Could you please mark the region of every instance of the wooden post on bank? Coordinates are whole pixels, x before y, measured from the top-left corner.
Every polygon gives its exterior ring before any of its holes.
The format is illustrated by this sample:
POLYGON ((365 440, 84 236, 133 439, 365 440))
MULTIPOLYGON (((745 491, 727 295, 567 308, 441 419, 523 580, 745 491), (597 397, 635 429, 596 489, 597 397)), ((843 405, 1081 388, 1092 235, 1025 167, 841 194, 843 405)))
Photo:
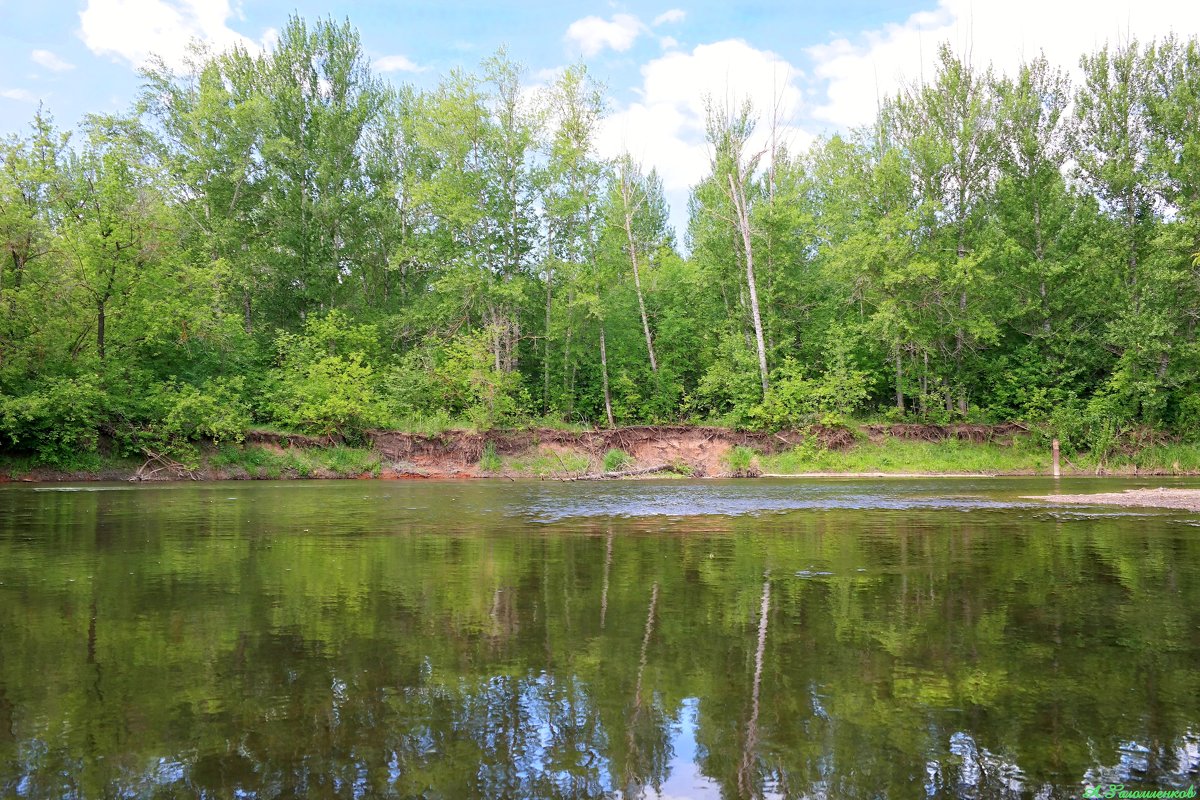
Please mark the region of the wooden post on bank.
POLYGON ((1058 439, 1054 439, 1052 442, 1052 471, 1053 477, 1058 478, 1060 477, 1060 444, 1058 439))

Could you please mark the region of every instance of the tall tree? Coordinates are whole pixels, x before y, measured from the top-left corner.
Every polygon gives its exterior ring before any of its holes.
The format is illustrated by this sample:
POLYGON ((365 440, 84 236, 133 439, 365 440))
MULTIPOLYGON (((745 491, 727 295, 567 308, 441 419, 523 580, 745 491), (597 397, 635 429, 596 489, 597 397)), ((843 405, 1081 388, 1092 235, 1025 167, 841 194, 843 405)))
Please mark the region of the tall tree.
POLYGON ((766 349, 754 261, 753 231, 751 225, 751 204, 754 193, 754 174, 765 151, 749 152, 751 138, 755 125, 752 105, 747 99, 736 112, 728 108, 720 109, 709 99, 706 118, 706 128, 709 145, 712 149, 712 176, 727 194, 732 210, 732 222, 740 242, 757 353, 762 392, 764 397, 770 388, 766 349))
POLYGON ((604 405, 607 420, 612 424, 611 397, 608 385, 606 330, 600 294, 603 288, 596 258, 601 227, 600 200, 604 174, 603 164, 594 154, 595 135, 604 110, 602 88, 590 78, 582 65, 575 65, 564 71, 550 91, 549 110, 554 125, 546 166, 546 188, 543 201, 547 230, 547 245, 545 270, 547 339, 543 367, 545 381, 549 382, 549 347, 553 284, 557 278, 568 294, 561 310, 564 320, 562 337, 564 410, 570 413, 575 405, 574 391, 573 318, 576 311, 582 311, 586 319, 596 323, 604 405))
POLYGON ((940 48, 936 77, 931 84, 913 86, 901 93, 896 104, 897 133, 912 167, 926 255, 939 271, 936 301, 942 311, 946 328, 953 331, 953 341, 941 344, 951 366, 945 398, 948 411, 957 395, 958 410, 965 414, 968 400, 964 365, 969 349, 995 338, 995 325, 984 310, 984 295, 988 274, 985 265, 988 256, 981 233, 987 221, 986 208, 996 176, 998 104, 990 69, 980 72, 944 45, 940 48))
MULTIPOLYGON (((131 296, 153 278, 152 271, 166 256, 170 241, 170 221, 159 190, 161 174, 144 145, 144 131, 130 118, 95 116, 88 120, 81 149, 68 161, 69 196, 64 236, 76 285, 90 314, 84 313, 88 329, 94 333, 95 354, 102 363, 110 353, 111 327, 114 315, 129 315, 131 296)), ((136 323, 128 319, 121 336, 124 344, 140 336, 136 323)))
POLYGON ((371 72, 357 31, 347 23, 319 22, 310 28, 301 18, 293 17, 284 29, 273 51, 262 59, 260 88, 269 102, 267 129, 262 150, 268 177, 264 199, 267 232, 275 245, 269 251, 273 266, 272 307, 278 314, 277 322, 296 327, 309 312, 336 307, 346 287, 355 285, 359 267, 358 252, 369 244, 371 234, 363 224, 369 217, 363 213, 375 188, 366 181, 361 167, 365 144, 380 125, 389 90, 371 72))

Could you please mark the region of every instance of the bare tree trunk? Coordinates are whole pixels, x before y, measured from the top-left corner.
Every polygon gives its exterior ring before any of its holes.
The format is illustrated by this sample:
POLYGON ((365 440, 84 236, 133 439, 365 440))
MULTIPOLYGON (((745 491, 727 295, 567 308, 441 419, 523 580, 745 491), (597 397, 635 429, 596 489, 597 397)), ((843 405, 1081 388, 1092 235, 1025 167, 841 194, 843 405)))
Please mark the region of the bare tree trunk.
POLYGON ((633 198, 628 176, 627 167, 622 167, 620 187, 624 209, 624 224, 642 325, 646 343, 649 360, 652 370, 656 375, 658 369, 656 356, 650 331, 648 321, 641 284, 636 242, 632 230, 633 215, 640 202, 635 204, 633 198))
POLYGON ((605 326, 601 321, 600 328, 599 339, 602 370, 602 383, 605 406, 605 411, 608 424, 610 428, 615 426, 612 410, 611 396, 609 382, 606 348, 605 326))
POLYGON ((926 350, 923 354, 923 367, 920 382, 921 395, 920 400, 920 409, 922 417, 926 416, 928 401, 928 353, 926 350))
POLYGON ((904 397, 902 386, 902 373, 901 356, 898 349, 894 357, 895 367, 895 385, 896 407, 903 413, 905 409, 904 397))
POLYGON ((640 315, 650 364, 653 373, 657 374, 658 369, 657 360, 649 325, 640 278, 636 247, 631 228, 631 214, 627 211, 625 217, 625 225, 628 241, 633 274, 640 315))
POLYGON ((754 273, 751 230, 744 192, 731 173, 728 177, 731 193, 737 215, 737 221, 742 240, 746 261, 747 282, 750 298, 752 316, 755 332, 762 390, 764 395, 769 391, 769 384, 764 337, 754 273))
MULTIPOLYGON (((967 294, 965 288, 960 292, 959 303, 960 320, 956 332, 955 359, 955 380, 959 396, 959 412, 965 416, 967 410, 966 391, 963 383, 962 368, 962 363, 966 342, 962 320, 967 309, 967 294)), ((960 262, 966 257, 965 234, 960 227, 957 251, 957 257, 960 262)), ((952 412, 953 408, 948 394, 947 411, 952 412)))
POLYGON ((572 366, 570 357, 572 332, 572 315, 571 311, 574 301, 574 294, 572 289, 568 289, 568 296, 565 307, 567 311, 566 326, 564 334, 563 353, 563 387, 567 402, 567 411, 571 412, 574 408, 573 383, 572 366))
POLYGON ((546 277, 546 295, 545 318, 543 366, 543 414, 549 414, 550 382, 550 372, 549 374, 552 299, 552 286, 553 270, 548 265, 546 277))
POLYGON ((502 368, 501 361, 501 332, 500 319, 494 307, 489 304, 487 313, 490 318, 490 342, 493 355, 493 367, 496 372, 500 372, 502 368))

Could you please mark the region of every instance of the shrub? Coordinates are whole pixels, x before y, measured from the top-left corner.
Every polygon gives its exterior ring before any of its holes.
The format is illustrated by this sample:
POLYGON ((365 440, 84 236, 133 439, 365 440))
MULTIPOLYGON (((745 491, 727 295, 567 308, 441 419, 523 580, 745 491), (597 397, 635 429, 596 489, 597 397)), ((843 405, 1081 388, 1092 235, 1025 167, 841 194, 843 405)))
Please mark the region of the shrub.
POLYGON ((603 468, 605 472, 616 472, 627 468, 633 463, 633 459, 631 455, 620 449, 610 449, 605 454, 603 458, 603 468))
POLYGON ((868 396, 867 374, 852 368, 846 360, 834 361, 829 368, 815 379, 806 378, 802 367, 789 357, 775 371, 772 386, 762 403, 751 411, 750 418, 763 427, 776 428, 820 421, 827 425, 844 424, 850 412, 860 406, 868 396))
POLYGON ((29 393, 13 397, 0 397, 0 431, 12 445, 32 452, 37 462, 58 467, 76 467, 81 457, 94 453, 98 444, 100 426, 105 415, 108 398, 94 375, 75 378, 48 378, 29 393))
POLYGON ((126 422, 116 431, 118 443, 129 453, 140 453, 149 449, 177 460, 194 469, 199 463, 199 452, 194 443, 205 438, 218 444, 225 442, 241 442, 250 423, 249 409, 242 398, 242 381, 241 377, 230 379, 213 379, 200 387, 172 380, 142 389, 140 397, 129 401, 121 414, 126 422))
POLYGON ((733 477, 752 477, 760 473, 756 466, 756 453, 749 448, 740 445, 732 447, 724 456, 723 460, 730 473, 733 477))
POLYGON ((279 332, 276 340, 280 369, 266 391, 266 410, 275 421, 292 428, 323 435, 337 434, 354 437, 368 427, 380 424, 384 418, 383 405, 375 387, 377 377, 368 357, 376 347, 377 334, 373 325, 352 325, 344 314, 335 311, 323 317, 312 317, 306 323, 303 335, 279 332))
POLYGON ((529 404, 519 373, 496 369, 488 332, 480 331, 470 334, 460 334, 448 343, 429 342, 406 355, 386 378, 388 399, 397 418, 439 413, 466 419, 478 430, 486 430, 503 421, 519 416, 529 404))
POLYGON ((479 467, 482 472, 487 472, 491 473, 500 472, 503 468, 503 463, 496 451, 494 442, 487 442, 484 447, 480 460, 479 467))
POLYGON ((743 424, 762 399, 762 392, 756 355, 737 334, 727 334, 720 341, 715 358, 699 382, 690 402, 696 411, 727 416, 734 425, 743 424))
POLYGON ((322 435, 334 434, 353 435, 382 421, 382 405, 373 385, 374 373, 371 367, 363 363, 360 355, 356 353, 348 356, 328 356, 314 363, 301 365, 284 373, 277 382, 268 404, 274 420, 293 428, 322 435))

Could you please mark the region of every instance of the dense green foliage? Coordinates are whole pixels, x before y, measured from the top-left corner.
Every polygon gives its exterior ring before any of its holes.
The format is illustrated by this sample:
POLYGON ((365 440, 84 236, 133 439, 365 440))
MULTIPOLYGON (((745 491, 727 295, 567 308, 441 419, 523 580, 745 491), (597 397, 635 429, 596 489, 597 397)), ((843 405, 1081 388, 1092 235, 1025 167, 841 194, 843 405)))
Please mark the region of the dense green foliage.
POLYGON ((756 127, 755 109, 709 107, 710 174, 693 189, 684 257, 671 230, 661 180, 626 157, 606 162, 595 153, 604 99, 582 65, 567 69, 550 87, 531 91, 504 52, 484 61, 477 76, 453 72, 428 92, 387 84, 373 74, 352 26, 292 19, 270 52, 196 53, 190 72, 147 69, 143 96, 127 115, 91 117, 70 136, 39 111, 28 134, 0 144, 0 442, 52 464, 68 464, 109 441, 122 450, 185 453, 198 438, 236 439, 250 423, 354 437, 366 428, 455 422, 481 428, 536 419, 615 424, 686 419, 772 428, 881 412, 930 420, 1019 418, 1038 422, 1073 446, 1106 453, 1133 425, 1190 433, 1200 428, 1200 267, 1200 49, 1195 38, 1124 44, 1084 56, 1079 86, 1041 59, 1003 77, 942 50, 935 76, 885 102, 874 125, 792 152, 756 127))

